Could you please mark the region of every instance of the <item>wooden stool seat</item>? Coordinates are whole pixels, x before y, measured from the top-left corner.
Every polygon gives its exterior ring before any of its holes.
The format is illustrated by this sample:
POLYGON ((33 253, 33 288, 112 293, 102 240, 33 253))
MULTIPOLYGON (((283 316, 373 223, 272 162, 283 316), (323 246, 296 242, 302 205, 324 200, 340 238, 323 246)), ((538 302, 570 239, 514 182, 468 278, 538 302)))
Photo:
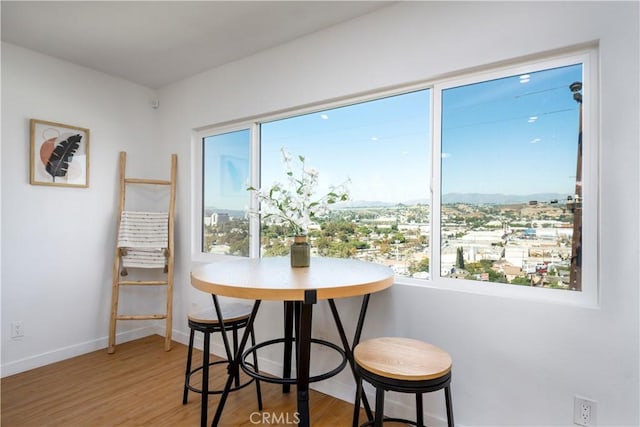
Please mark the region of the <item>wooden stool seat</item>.
MULTIPOLYGON (((230 303, 221 305, 221 310, 224 323, 231 322, 235 322, 243 320, 248 320, 252 310, 252 305, 241 303, 230 303)), ((188 320, 194 322, 205 324, 217 325, 219 322, 217 315, 213 307, 207 309, 201 310, 195 313, 188 313, 188 320)))
POLYGON ((452 360, 448 353, 436 346, 419 340, 397 337, 384 337, 371 339, 358 344, 353 351, 353 355, 358 376, 353 423, 353 427, 358 426, 360 406, 360 400, 363 392, 362 380, 366 380, 376 388, 376 401, 375 418, 366 422, 363 426, 373 425, 379 427, 386 421, 402 422, 418 426, 423 426, 423 415, 422 394, 429 392, 444 389, 446 403, 448 426, 453 427, 453 415, 450 391, 452 360), (384 418, 384 392, 389 390, 406 393, 412 393, 416 395, 416 422, 397 418, 384 418))
MULTIPOLYGON (((212 394, 222 394, 224 390, 213 390, 209 388, 209 366, 223 364, 229 365, 238 349, 238 331, 248 325, 252 310, 251 304, 231 302, 226 304, 219 304, 222 322, 218 318, 216 311, 213 307, 188 314, 188 322, 190 333, 183 396, 183 404, 187 403, 189 390, 201 394, 201 427, 207 426, 208 396, 212 394), (226 354, 226 359, 209 362, 210 342, 210 335, 216 332, 223 333, 223 325, 225 332, 233 332, 233 350, 229 345, 226 334, 223 334, 223 341, 226 354), (195 330, 204 333, 202 365, 191 369, 195 330), (199 371, 202 371, 202 387, 198 388, 191 385, 191 376, 199 371)), ((229 390, 234 391, 244 388, 255 381, 258 404, 258 409, 262 411, 262 400, 259 380, 250 379, 241 384, 239 373, 235 378, 235 386, 229 390)), ((253 353, 253 367, 258 373, 257 356, 253 353)), ((255 338, 253 328, 250 332, 252 344, 255 345, 255 338)), ((213 296, 215 306, 217 297, 213 296)))
POLYGON ((381 376, 400 380, 413 381, 427 380, 441 377, 451 371, 452 361, 448 353, 434 345, 413 339, 403 338, 386 337, 372 339, 359 344, 354 351, 354 359, 362 368, 381 376))

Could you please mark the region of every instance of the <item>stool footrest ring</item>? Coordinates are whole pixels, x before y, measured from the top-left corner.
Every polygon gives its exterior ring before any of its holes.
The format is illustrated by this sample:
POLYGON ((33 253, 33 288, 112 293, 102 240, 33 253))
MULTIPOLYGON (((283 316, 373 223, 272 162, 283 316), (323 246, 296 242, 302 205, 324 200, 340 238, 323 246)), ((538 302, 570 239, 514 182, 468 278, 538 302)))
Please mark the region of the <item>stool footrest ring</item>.
MULTIPOLYGON (((188 376, 188 381, 186 386, 190 391, 201 394, 202 390, 190 384, 191 376, 199 371, 200 371, 204 368, 200 366, 191 371, 188 376)), ((255 381, 254 377, 250 379, 241 384, 237 386, 233 386, 229 391, 231 392, 239 390, 246 387, 255 381)), ((211 390, 208 390, 208 395, 222 394, 225 391, 222 389, 215 389, 211 390)), ((228 360, 220 360, 209 363, 209 367, 210 366, 221 364, 225 364, 229 365, 228 360)), ((254 364, 248 363, 253 369, 254 364)))
MULTIPOLYGON (((285 338, 279 338, 262 342, 245 350, 240 361, 242 370, 248 375, 257 380, 278 384, 296 384, 298 378, 284 378, 269 376, 265 376, 256 371, 251 363, 247 362, 246 358, 251 354, 262 348, 276 344, 285 343, 285 338)), ((333 377, 343 370, 347 363, 347 359, 345 351, 334 343, 324 340, 312 338, 310 343, 321 345, 333 349, 340 355, 342 359, 337 367, 324 373, 309 377, 309 383, 321 381, 333 377)), ((295 338, 292 340, 295 342, 295 338)))

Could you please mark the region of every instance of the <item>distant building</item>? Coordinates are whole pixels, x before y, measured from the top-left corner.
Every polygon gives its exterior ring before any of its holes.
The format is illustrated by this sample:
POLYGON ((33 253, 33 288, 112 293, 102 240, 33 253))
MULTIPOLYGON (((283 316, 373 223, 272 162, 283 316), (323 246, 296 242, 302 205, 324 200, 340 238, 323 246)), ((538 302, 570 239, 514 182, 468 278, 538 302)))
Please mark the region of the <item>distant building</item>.
POLYGON ((213 213, 211 216, 211 224, 214 225, 222 224, 230 221, 230 217, 228 213, 213 213))
POLYGON ((505 261, 501 261, 496 263, 495 263, 492 269, 497 272, 504 274, 507 280, 510 282, 517 277, 522 276, 523 272, 521 268, 511 264, 505 261))
POLYGON ((509 264, 517 266, 522 265, 524 260, 528 257, 529 253, 528 252, 528 248, 523 246, 506 246, 505 249, 505 253, 504 258, 509 264))

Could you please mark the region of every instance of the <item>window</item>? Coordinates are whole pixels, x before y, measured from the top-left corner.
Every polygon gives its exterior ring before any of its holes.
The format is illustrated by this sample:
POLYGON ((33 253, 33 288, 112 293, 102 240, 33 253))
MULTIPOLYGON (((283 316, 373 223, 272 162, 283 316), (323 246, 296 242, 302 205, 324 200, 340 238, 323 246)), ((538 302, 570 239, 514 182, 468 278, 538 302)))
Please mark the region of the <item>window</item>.
POLYGON ((551 288, 580 290, 580 225, 582 221, 580 117, 580 103, 574 100, 571 85, 582 80, 582 63, 515 75, 442 89, 441 166, 440 270, 443 277, 447 277, 551 288))
POLYGON ((542 299, 596 302, 597 190, 596 100, 595 50, 581 52, 425 84, 394 93, 380 94, 379 98, 260 119, 231 129, 217 129, 198 134, 202 147, 202 207, 201 252, 245 256, 274 256, 288 254, 289 237, 277 226, 247 217, 248 206, 256 206, 245 187, 269 186, 282 178, 281 148, 304 156, 307 165, 319 171, 321 191, 350 179, 351 201, 333 206, 330 216, 313 223, 310 238, 315 255, 358 258, 391 266, 401 282, 500 294, 543 295, 542 299))
MULTIPOLYGON (((268 122, 261 123, 261 183, 268 186, 282 177, 280 148, 284 147, 295 155, 304 155, 306 164, 319 171, 321 194, 331 185, 338 185, 350 179, 350 202, 335 205, 330 217, 313 224, 309 234, 314 252, 322 256, 357 258, 390 266, 397 275, 427 277, 429 240, 430 136, 430 90, 425 89, 374 100, 268 122)), ((280 228, 263 223, 261 244, 263 256, 288 254, 289 239, 280 228)))
POLYGON ((249 180, 250 148, 250 133, 249 128, 235 131, 203 137, 201 141, 202 147, 202 201, 201 252, 245 256, 249 256, 249 222, 246 216, 246 209, 249 204, 249 196, 246 189, 249 180))

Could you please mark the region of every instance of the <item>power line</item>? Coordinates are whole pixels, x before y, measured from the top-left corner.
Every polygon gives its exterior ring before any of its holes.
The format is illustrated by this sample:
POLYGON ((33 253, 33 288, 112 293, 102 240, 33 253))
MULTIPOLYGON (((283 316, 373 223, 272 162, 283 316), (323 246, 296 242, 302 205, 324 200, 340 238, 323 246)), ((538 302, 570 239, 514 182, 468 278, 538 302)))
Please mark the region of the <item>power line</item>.
POLYGON ((546 116, 568 112, 575 111, 577 108, 568 108, 566 109, 556 110, 537 113, 528 114, 523 116, 518 116, 506 118, 487 121, 471 123, 457 126, 445 127, 443 125, 443 130, 455 129, 469 127, 478 126, 488 124, 499 123, 518 120, 528 119, 534 116, 540 117, 541 116, 546 116))

